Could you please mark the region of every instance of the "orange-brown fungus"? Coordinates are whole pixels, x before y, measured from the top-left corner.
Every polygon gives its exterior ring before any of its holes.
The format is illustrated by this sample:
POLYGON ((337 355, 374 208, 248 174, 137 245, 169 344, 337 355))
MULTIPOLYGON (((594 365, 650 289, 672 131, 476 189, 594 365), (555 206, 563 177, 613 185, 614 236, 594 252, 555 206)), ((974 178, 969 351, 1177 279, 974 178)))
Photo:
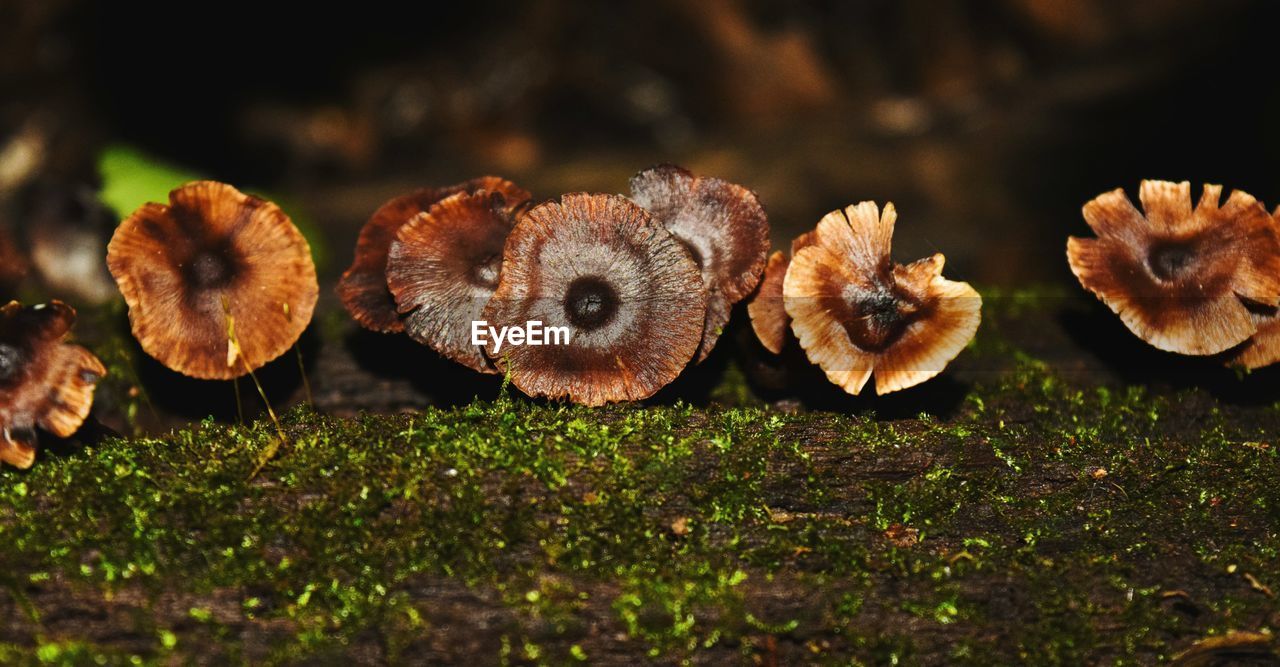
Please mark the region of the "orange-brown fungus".
POLYGON ((128 305, 132 331, 146 352, 173 370, 201 379, 229 379, 238 377, 280 356, 294 344, 310 322, 318 295, 316 273, 309 246, 287 215, 271 202, 239 192, 230 185, 209 181, 192 182, 170 192, 170 205, 145 204, 120 224, 108 247, 108 265, 128 305))
POLYGON ((529 321, 541 322, 543 327, 565 327, 569 334, 568 343, 498 347, 490 340, 487 350, 518 388, 530 395, 564 398, 586 405, 647 398, 677 377, 696 352, 701 339, 706 304, 700 271, 686 249, 644 210, 626 198, 610 195, 577 193, 533 207, 520 219, 507 240, 499 286, 485 312, 485 320, 493 327, 524 327, 529 321))
POLYGON ((1082 214, 1098 238, 1069 238, 1067 248, 1069 264, 1082 285, 1111 308, 1134 334, 1159 349, 1189 355, 1207 355, 1223 352, 1254 336, 1258 328, 1247 305, 1274 309, 1280 296, 1280 239, 1268 213, 1254 197, 1237 190, 1220 206, 1221 185, 1205 185, 1198 205, 1193 210, 1189 182, 1142 181, 1139 196, 1144 212, 1139 212, 1120 189, 1106 193, 1085 204, 1082 214))
POLYGON ((857 394, 875 372, 877 394, 883 394, 916 385, 940 373, 975 335, 980 319, 981 298, 967 283, 948 281, 941 276, 944 259, 940 254, 905 265, 894 265, 890 258, 890 245, 897 215, 891 203, 886 205, 883 215, 872 201, 827 214, 816 227, 816 244, 800 249, 791 262, 784 281, 784 301, 793 330, 811 362, 820 366, 830 380, 852 394, 857 394))
POLYGON ((404 331, 394 297, 388 288, 387 269, 389 251, 399 229, 417 216, 445 198, 458 193, 474 193, 480 190, 500 193, 510 209, 514 210, 525 205, 531 198, 530 193, 510 182, 494 176, 486 176, 442 188, 423 188, 388 201, 375 211, 363 227, 358 237, 353 264, 344 273, 337 286, 337 294, 347 310, 360 325, 368 329, 385 333, 396 333, 404 331))
POLYGON ((13 301, 0 309, 0 461, 22 468, 33 465, 37 444, 36 427, 60 437, 69 437, 77 431, 89 414, 97 381, 106 375, 106 369, 94 355, 84 348, 63 342, 75 320, 75 310, 60 302, 55 302, 26 308, 13 301))

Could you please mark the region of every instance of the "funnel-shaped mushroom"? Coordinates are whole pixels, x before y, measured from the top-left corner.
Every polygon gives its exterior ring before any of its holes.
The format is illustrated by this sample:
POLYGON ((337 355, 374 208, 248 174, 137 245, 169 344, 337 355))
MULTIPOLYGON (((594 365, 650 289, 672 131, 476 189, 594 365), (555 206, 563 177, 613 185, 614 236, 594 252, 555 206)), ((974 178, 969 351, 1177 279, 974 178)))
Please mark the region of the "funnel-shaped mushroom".
POLYGON ((696 177, 685 169, 672 165, 660 165, 640 172, 630 180, 631 198, 650 213, 656 221, 670 231, 691 253, 701 272, 708 305, 697 361, 702 361, 712 350, 730 316, 732 306, 753 292, 765 267, 769 246, 769 229, 766 215, 754 192, 744 187, 715 178, 696 177))
POLYGON ((146 204, 121 223, 108 247, 108 266, 126 300, 133 332, 146 352, 173 370, 201 379, 233 379, 280 356, 294 344, 310 322, 318 295, 316 273, 308 244, 284 212, 272 202, 244 194, 229 185, 210 181, 192 182, 170 192, 170 205, 146 204))
POLYGON ((70 437, 83 423, 91 409, 96 383, 107 374, 104 366, 92 353, 81 347, 63 342, 75 320, 75 310, 60 302, 54 300, 51 304, 28 307, 12 302, 0 309, 0 460, 20 468, 29 468, 34 461, 37 441, 35 428, 39 427, 59 437, 70 437))
POLYGON ((874 202, 866 202, 827 214, 816 228, 816 244, 798 250, 784 279, 784 301, 794 332, 810 361, 820 366, 830 380, 856 396, 874 372, 879 395, 916 385, 940 373, 974 336, 980 321, 981 298, 967 283, 948 281, 941 276, 944 259, 940 253, 904 266, 891 263, 890 244, 897 216, 892 204, 887 204, 882 215, 874 202))
POLYGON ((1098 238, 1068 238, 1067 253, 1070 266, 1082 285, 1110 307, 1133 333, 1158 349, 1189 355, 1213 355, 1242 343, 1257 331, 1245 302, 1274 308, 1280 298, 1280 240, 1267 212, 1252 196, 1237 190, 1220 206, 1221 185, 1205 185, 1199 204, 1193 210, 1189 182, 1142 181, 1139 194, 1146 215, 1138 211, 1120 189, 1101 195, 1083 206, 1083 215, 1098 238))
POLYGON ((484 309, 498 285, 505 242, 516 218, 517 211, 500 192, 479 189, 472 193, 458 193, 441 200, 400 228, 389 252, 386 280, 409 335, 445 356, 480 372, 496 372, 481 348, 472 343, 471 323, 482 318, 484 309))
POLYGON ((498 289, 485 312, 485 319, 494 329, 521 327, 535 321, 548 335, 543 345, 498 346, 489 340, 487 350, 518 388, 530 395, 564 398, 587 405, 647 398, 677 377, 693 356, 701 338, 706 305, 700 272, 686 249, 642 208, 620 196, 576 193, 534 207, 522 217, 508 237, 498 289), (550 342, 553 332, 562 327, 568 335, 565 343, 550 342))
POLYGON ((353 265, 345 271, 337 286, 337 293, 347 310, 360 325, 371 330, 386 333, 396 333, 404 331, 394 298, 387 285, 387 267, 389 251, 399 229, 415 217, 446 197, 459 193, 472 193, 482 190, 503 194, 508 208, 515 210, 529 201, 531 194, 510 182, 494 176, 486 176, 442 188, 424 188, 392 199, 377 209, 363 227, 358 237, 353 265))
POLYGON ((786 342, 791 320, 785 309, 783 294, 784 279, 792 258, 803 248, 813 244, 817 238, 815 232, 807 232, 792 240, 790 255, 783 251, 777 251, 770 256, 764 272, 764 276, 758 288, 748 303, 748 312, 753 330, 757 338, 766 349, 775 354, 780 354, 786 342))

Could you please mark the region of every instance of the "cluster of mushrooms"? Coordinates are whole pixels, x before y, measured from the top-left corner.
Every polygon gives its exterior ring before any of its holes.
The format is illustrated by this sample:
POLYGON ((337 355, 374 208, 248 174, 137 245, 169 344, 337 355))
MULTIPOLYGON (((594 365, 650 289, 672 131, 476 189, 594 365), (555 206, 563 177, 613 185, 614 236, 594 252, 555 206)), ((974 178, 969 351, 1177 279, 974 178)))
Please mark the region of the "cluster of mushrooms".
MULTIPOLYGON (((360 233, 354 262, 338 282, 338 296, 359 325, 378 332, 403 333, 476 372, 506 374, 524 393, 593 405, 647 398, 711 353, 737 302, 746 300, 752 328, 764 347, 777 355, 793 340, 832 382, 854 395, 874 376, 878 395, 910 387, 937 375, 973 339, 981 319, 981 298, 969 284, 943 279, 941 253, 901 266, 889 257, 897 212, 869 201, 830 213, 783 252, 769 253, 767 214, 752 190, 663 164, 632 177, 629 196, 575 193, 535 204, 531 193, 502 178, 487 176, 444 188, 425 188, 391 200, 375 211, 360 233), (515 328, 533 321, 573 332, 566 344, 500 348, 472 341, 474 321, 515 328)), ((291 349, 311 321, 319 293, 310 247, 280 207, 222 183, 198 180, 171 191, 168 204, 145 204, 120 223, 108 247, 107 265, 127 303, 131 330, 145 352, 169 368, 197 379, 226 380, 248 375, 291 349)), ((1238 190, 1220 205, 1221 186, 1206 185, 1198 205, 1192 208, 1189 183, 1142 182, 1140 213, 1119 189, 1086 203, 1083 216, 1099 237, 1068 239, 1068 260, 1079 281, 1115 311, 1133 332, 1160 349, 1195 355, 1225 354, 1226 363, 1254 368, 1280 360, 1280 224, 1256 199, 1238 190)), ((72 435, 89 415, 95 387, 107 370, 91 352, 66 340, 76 316, 73 308, 57 301, 32 307, 12 302, 0 310, 0 460, 25 469, 35 460, 37 427, 62 438, 72 435)))

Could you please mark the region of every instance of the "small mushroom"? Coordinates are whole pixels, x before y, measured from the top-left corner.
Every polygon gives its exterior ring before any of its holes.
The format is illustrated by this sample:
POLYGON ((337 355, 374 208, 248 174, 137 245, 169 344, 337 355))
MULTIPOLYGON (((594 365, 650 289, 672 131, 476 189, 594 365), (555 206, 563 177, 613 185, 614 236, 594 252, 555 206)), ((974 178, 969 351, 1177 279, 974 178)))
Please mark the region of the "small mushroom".
MULTIPOLYGON (((1250 309, 1250 315, 1258 331, 1244 343, 1228 352, 1226 361, 1228 365, 1253 370, 1268 366, 1280 361, 1280 309, 1255 306, 1250 309)), ((1280 206, 1272 214, 1272 227, 1280 233, 1280 206)))
POLYGON ((699 348, 706 305, 701 275, 689 252, 669 232, 651 219, 649 213, 626 198, 612 195, 576 193, 533 207, 518 221, 507 240, 498 288, 485 311, 485 319, 492 327, 521 327, 536 321, 545 329, 565 327, 570 335, 567 344, 504 346, 499 349, 491 339, 486 350, 519 389, 530 395, 567 399, 590 406, 649 397, 677 377, 699 348))
POLYGON ((200 379, 230 379, 239 377, 280 356, 294 344, 310 322, 318 295, 316 273, 308 244, 286 214, 274 203, 242 193, 227 184, 198 180, 171 191, 169 205, 147 203, 122 222, 108 246, 108 265, 127 303, 133 332, 145 351, 171 369, 200 379))
POLYGON ((393 295, 388 288, 387 273, 388 253, 398 230, 416 216, 448 196, 459 193, 472 193, 482 190, 501 193, 512 210, 524 205, 532 198, 530 193, 510 182, 494 176, 486 176, 442 188, 423 188, 390 200, 377 209, 366 223, 359 234, 353 264, 344 272, 337 286, 338 296, 354 319, 364 328, 383 333, 398 333, 404 331, 393 295))
POLYGON ((1130 331, 1158 349, 1189 355, 1215 355, 1242 343, 1258 330, 1246 304, 1274 309, 1280 299, 1280 239, 1268 213, 1255 198, 1237 189, 1220 207, 1221 186, 1205 184, 1199 203, 1193 210, 1189 182, 1142 181, 1139 195, 1145 214, 1136 209, 1121 189, 1106 193, 1085 204, 1082 214, 1098 238, 1068 238, 1067 259, 1080 282, 1118 315, 1130 331))
POLYGON ((431 347, 443 355, 479 372, 492 373, 497 372, 481 348, 472 343, 471 323, 479 319, 498 285, 505 242, 516 218, 517 208, 528 199, 520 199, 513 207, 501 192, 479 189, 473 192, 458 192, 432 205, 399 229, 391 245, 387 263, 386 282, 393 295, 405 329, 412 338, 431 347))
POLYGON ((829 213, 817 224, 815 244, 800 249, 792 260, 784 281, 784 304, 792 320, 792 328, 810 361, 820 366, 830 380, 856 396, 874 373, 878 395, 914 386, 940 373, 974 336, 980 321, 981 297, 966 283, 946 280, 940 275, 945 258, 940 254, 905 265, 894 265, 889 256, 896 215, 893 205, 887 203, 882 216, 875 202, 865 202, 829 213))
POLYGON ((791 320, 785 309, 783 294, 784 278, 792 258, 801 249, 813 244, 817 237, 813 231, 802 234, 792 241, 790 254, 778 250, 770 256, 764 272, 764 276, 757 290, 748 303, 748 312, 752 326, 757 338, 766 349, 775 354, 780 354, 785 346, 791 320))
POLYGON ((681 167, 667 164, 654 167, 636 174, 630 181, 631 198, 648 212, 689 250, 701 272, 708 305, 697 359, 700 363, 709 355, 730 317, 732 306, 752 293, 761 279, 769 249, 769 230, 767 217, 754 192, 744 187, 715 178, 697 177, 681 167))
POLYGON ((25 308, 15 300, 0 308, 0 461, 25 469, 33 465, 37 443, 36 426, 59 437, 68 437, 76 432, 88 416, 97 382, 106 375, 106 369, 94 355, 82 347, 63 342, 77 316, 72 308, 60 301, 25 308))

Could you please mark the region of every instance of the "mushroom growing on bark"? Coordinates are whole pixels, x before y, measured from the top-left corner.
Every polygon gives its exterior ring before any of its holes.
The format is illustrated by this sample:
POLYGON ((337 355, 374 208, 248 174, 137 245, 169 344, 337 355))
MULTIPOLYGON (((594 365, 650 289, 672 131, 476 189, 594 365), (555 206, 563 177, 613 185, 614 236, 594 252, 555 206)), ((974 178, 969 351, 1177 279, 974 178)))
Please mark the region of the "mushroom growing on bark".
POLYGON ((487 373, 497 372, 481 348, 472 343, 471 323, 479 319, 498 285, 506 239, 527 196, 510 203, 501 191, 482 189, 471 192, 459 192, 436 202, 399 229, 391 246, 387 261, 386 282, 393 296, 405 330, 412 338, 431 347, 441 354, 474 370, 487 373))
POLYGON ((758 288, 748 303, 748 312, 753 330, 757 338, 766 349, 775 354, 780 354, 785 346, 791 320, 785 309, 783 294, 784 279, 792 258, 803 248, 813 244, 816 238, 816 233, 811 231, 800 235, 792 241, 790 255, 783 251, 776 251, 770 256, 764 272, 764 276, 758 288))
POLYGON ((565 327, 570 335, 567 343, 499 347, 491 339, 486 350, 519 389, 530 395, 563 398, 586 405, 647 398, 676 378, 695 353, 701 340, 706 304, 700 271, 685 247, 644 210, 626 198, 611 195, 576 193, 533 207, 518 221, 507 240, 498 288, 485 311, 485 320, 493 327, 521 327, 530 322, 541 322, 544 328, 565 327))
POLYGON ((258 368, 283 354, 295 343, 310 322, 318 295, 316 273, 308 244, 284 212, 272 202, 241 193, 228 184, 198 180, 171 191, 169 205, 146 203, 120 224, 108 247, 108 265, 127 303, 133 332, 145 351, 171 369, 200 379, 233 379, 258 368))
POLYGON ((940 275, 945 258, 940 254, 905 265, 894 265, 889 256, 896 215, 892 204, 887 204, 882 216, 875 202, 867 202, 829 213, 818 223, 814 244, 800 249, 792 260, 784 281, 784 302, 796 336, 810 361, 819 365, 831 381, 856 396, 874 373, 878 395, 916 385, 940 373, 974 336, 980 321, 981 297, 966 283, 947 280, 940 275))
POLYGON ((37 443, 36 426, 59 437, 69 437, 79 429, 89 414, 97 381, 106 375, 106 369, 94 355, 82 347, 63 342, 77 316, 72 308, 58 301, 26 308, 15 301, 0 308, 0 461, 25 469, 33 465, 37 443))
POLYGON ((635 174, 630 183, 631 199, 645 209, 689 250, 701 273, 707 298, 707 308, 702 338, 697 356, 699 363, 709 355, 730 317, 732 306, 752 293, 759 282, 769 249, 769 229, 766 215, 754 192, 744 187, 715 178, 697 177, 685 169, 672 165, 660 165, 635 174))
POLYGON ((1205 184, 1199 203, 1193 210, 1189 182, 1144 181, 1140 184, 1139 197, 1145 213, 1138 211, 1120 188, 1101 195, 1084 205, 1083 216, 1098 238, 1068 238, 1067 251, 1069 264, 1082 285, 1113 310, 1133 333, 1158 349, 1189 355, 1220 354, 1255 335, 1258 328, 1246 304, 1274 309, 1280 299, 1280 239, 1269 215, 1256 199, 1238 189, 1220 206, 1221 186, 1205 184))
POLYGON ((389 251, 399 229, 417 216, 445 198, 458 193, 474 193, 481 190, 500 193, 511 211, 523 206, 532 198, 530 193, 510 182, 494 176, 486 176, 442 188, 423 188, 390 200, 377 209, 363 227, 358 238, 353 264, 344 273, 337 286, 338 296, 354 319, 364 328, 384 333, 396 333, 404 331, 393 294, 388 289, 387 268, 389 251))

